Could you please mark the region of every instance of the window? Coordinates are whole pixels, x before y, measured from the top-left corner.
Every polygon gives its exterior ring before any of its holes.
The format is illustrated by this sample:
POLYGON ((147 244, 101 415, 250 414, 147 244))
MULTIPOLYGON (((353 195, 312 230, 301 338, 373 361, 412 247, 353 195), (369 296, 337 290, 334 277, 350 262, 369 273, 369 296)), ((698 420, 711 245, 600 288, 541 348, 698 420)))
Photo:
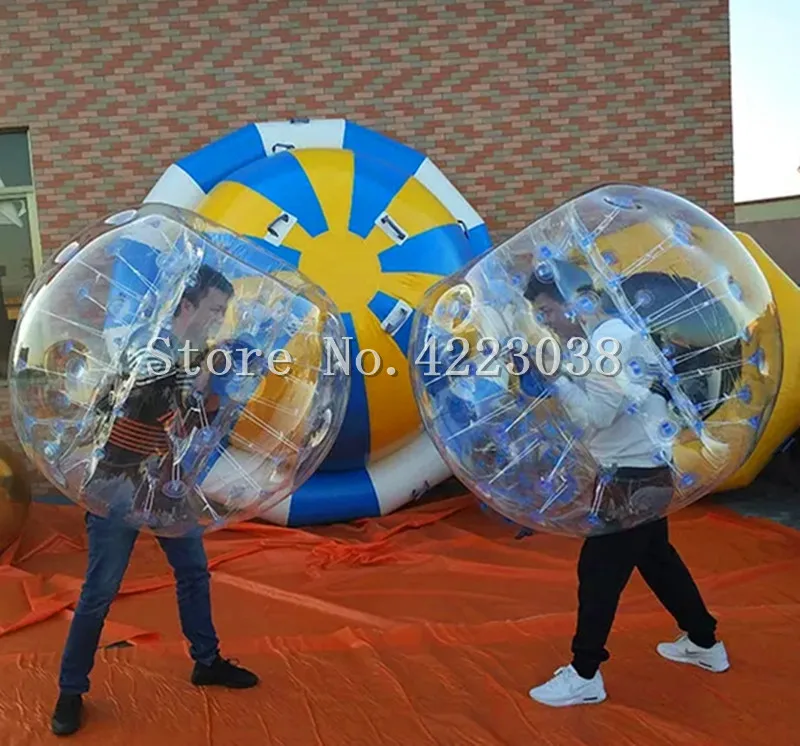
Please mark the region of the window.
POLYGON ((39 235, 30 144, 27 130, 0 130, 0 380, 5 380, 7 373, 8 355, 11 339, 25 292, 41 265, 41 247, 39 235))

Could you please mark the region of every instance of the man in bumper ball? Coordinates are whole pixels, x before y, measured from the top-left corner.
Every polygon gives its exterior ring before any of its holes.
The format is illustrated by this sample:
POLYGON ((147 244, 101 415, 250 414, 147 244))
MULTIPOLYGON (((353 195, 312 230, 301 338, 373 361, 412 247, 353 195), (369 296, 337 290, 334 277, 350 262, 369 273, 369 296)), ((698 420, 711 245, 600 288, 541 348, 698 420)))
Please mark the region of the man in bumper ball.
MULTIPOLYGON (((127 363, 135 374, 133 388, 126 398, 121 411, 111 418, 114 396, 111 392, 101 404, 109 410, 110 429, 104 453, 85 489, 87 506, 112 505, 108 516, 89 512, 85 517, 88 540, 88 568, 64 649, 59 676, 60 695, 52 719, 52 731, 58 735, 69 735, 80 729, 84 696, 90 689, 89 679, 105 619, 122 581, 140 530, 115 519, 114 512, 128 512, 138 491, 149 484, 163 484, 164 471, 171 468, 174 449, 174 419, 181 418, 182 429, 202 426, 205 417, 213 417, 218 402, 212 394, 196 407, 189 400, 196 392, 211 389, 209 369, 194 364, 184 369, 184 348, 200 349, 219 329, 234 289, 223 276, 207 266, 200 268, 197 283, 186 291, 174 315, 171 332, 165 332, 155 345, 133 354, 127 363)), ((201 535, 158 538, 174 573, 181 625, 195 663, 191 678, 194 685, 236 688, 251 688, 260 681, 256 675, 221 657, 211 612, 210 573, 201 535)), ((155 495, 151 512, 158 515, 155 495)))
MULTIPOLYGON (((572 663, 559 669, 549 681, 530 690, 530 697, 542 704, 558 707, 601 702, 607 698, 600 667, 609 657, 606 646, 622 593, 636 568, 663 606, 673 616, 683 633, 675 642, 658 644, 657 652, 668 660, 695 665, 712 672, 722 672, 730 668, 725 645, 715 637, 716 621, 709 612, 691 574, 669 539, 667 517, 636 525, 637 506, 645 515, 659 515, 672 499, 674 487, 668 456, 664 465, 653 465, 653 446, 647 421, 666 421, 669 394, 656 388, 641 393, 627 390, 624 378, 588 373, 581 385, 564 374, 554 381, 558 399, 576 422, 597 431, 589 448, 600 464, 614 462, 617 468, 611 477, 596 487, 596 519, 614 531, 585 538, 578 562, 578 609, 576 630, 571 644, 572 663), (626 411, 626 404, 633 397, 642 401, 634 411, 626 411)), ((524 295, 532 304, 543 324, 562 342, 585 335, 581 326, 570 318, 568 301, 556 283, 544 281, 533 275, 524 295)), ((637 348, 637 335, 622 319, 605 313, 600 302, 588 320, 591 350, 600 349, 599 341, 607 337, 619 342, 620 355, 630 359, 647 356, 646 350, 637 348)), ((577 288, 579 292, 595 293, 593 287, 577 288)))

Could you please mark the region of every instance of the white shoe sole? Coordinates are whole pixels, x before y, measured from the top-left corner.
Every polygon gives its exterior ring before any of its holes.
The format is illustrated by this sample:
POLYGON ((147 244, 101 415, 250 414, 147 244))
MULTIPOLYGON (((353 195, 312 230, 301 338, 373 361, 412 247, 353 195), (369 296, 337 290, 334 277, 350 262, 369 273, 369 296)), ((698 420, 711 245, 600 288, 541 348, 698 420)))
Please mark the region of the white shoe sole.
POLYGON ((673 662, 696 666, 710 672, 719 673, 723 673, 730 669, 730 664, 728 663, 722 668, 713 666, 699 658, 684 657, 679 655, 672 655, 657 648, 657 653, 665 659, 673 662))
POLYGON ((557 707, 555 708, 574 706, 589 704, 599 704, 605 701, 607 697, 605 692, 595 697, 575 699, 556 701, 546 701, 538 698, 531 692, 529 692, 529 697, 540 704, 551 707, 557 707))

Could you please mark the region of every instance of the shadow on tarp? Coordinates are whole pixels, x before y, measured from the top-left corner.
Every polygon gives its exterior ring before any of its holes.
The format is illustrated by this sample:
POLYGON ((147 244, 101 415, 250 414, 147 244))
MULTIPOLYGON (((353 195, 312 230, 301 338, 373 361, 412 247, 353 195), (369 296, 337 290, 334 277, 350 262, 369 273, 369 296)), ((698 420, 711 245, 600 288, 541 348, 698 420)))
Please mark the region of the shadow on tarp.
MULTIPOLYGON (((377 746, 577 744, 596 746, 630 744, 797 744, 800 714, 791 703, 800 663, 797 632, 800 627, 800 532, 703 505, 685 510, 672 520, 673 540, 693 570, 721 626, 733 667, 722 676, 670 663, 655 655, 654 644, 675 634, 672 624, 636 575, 624 596, 610 644, 613 657, 604 670, 610 700, 596 707, 550 710, 530 701, 526 691, 567 661, 576 601, 575 566, 580 542, 541 534, 517 542, 513 528, 488 520, 472 497, 453 497, 414 506, 388 517, 308 531, 250 523, 211 535, 206 544, 212 570, 215 620, 227 655, 236 657, 263 676, 260 688, 243 692, 196 690, 187 682, 191 666, 179 628, 171 573, 153 537, 141 535, 119 599, 111 609, 93 679, 85 729, 74 742, 107 746, 154 743, 218 746, 377 746)), ((25 533, 0 561, 0 744, 7 746, 52 743, 48 728, 61 649, 86 563, 82 514, 77 508, 36 503, 25 533)))

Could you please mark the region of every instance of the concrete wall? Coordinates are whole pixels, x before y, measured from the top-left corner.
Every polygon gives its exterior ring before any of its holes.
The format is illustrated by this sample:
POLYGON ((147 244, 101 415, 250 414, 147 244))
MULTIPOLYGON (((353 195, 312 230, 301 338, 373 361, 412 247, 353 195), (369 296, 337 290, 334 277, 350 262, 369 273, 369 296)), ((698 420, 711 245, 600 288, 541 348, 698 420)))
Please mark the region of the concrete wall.
POLYGON ((800 282, 800 196, 793 196, 736 204, 735 211, 735 219, 738 229, 751 235, 796 282, 800 282))
POLYGON ((751 235, 794 281, 800 283, 800 218, 737 224, 737 229, 751 235))

